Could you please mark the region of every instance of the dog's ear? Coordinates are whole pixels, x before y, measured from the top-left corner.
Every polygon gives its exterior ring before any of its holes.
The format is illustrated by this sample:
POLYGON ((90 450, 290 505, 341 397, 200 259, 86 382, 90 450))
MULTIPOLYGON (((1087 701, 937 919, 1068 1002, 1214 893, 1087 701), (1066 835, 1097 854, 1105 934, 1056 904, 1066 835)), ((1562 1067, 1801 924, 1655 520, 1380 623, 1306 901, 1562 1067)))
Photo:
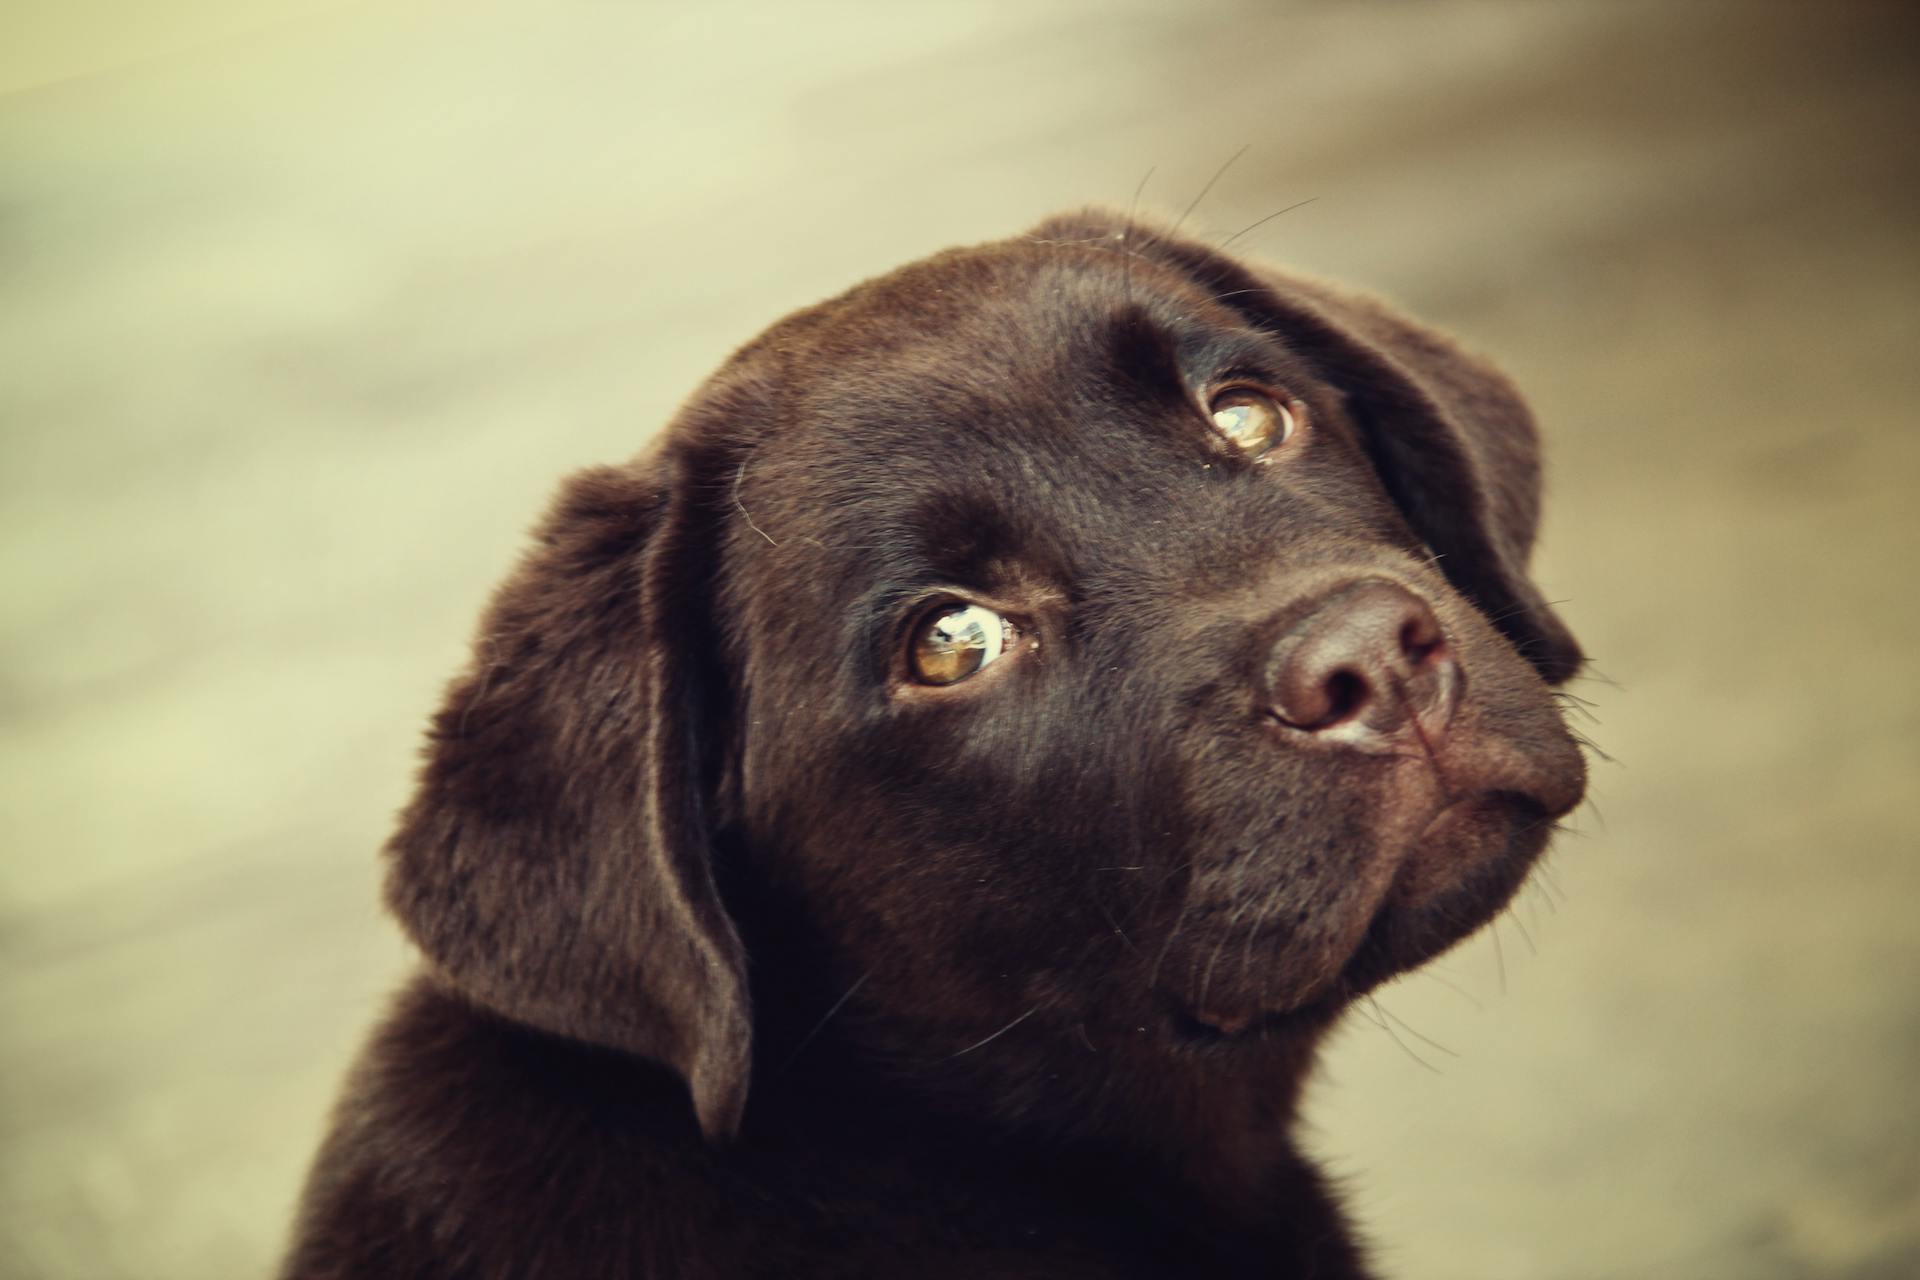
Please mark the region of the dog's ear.
POLYGON ((1097 243, 1176 268, 1257 326, 1273 332, 1344 392, 1381 481, 1454 586, 1469 597, 1550 684, 1574 676, 1584 661, 1578 644, 1527 576, 1526 568, 1538 525, 1541 479, 1537 430, 1523 399, 1502 374, 1442 336, 1381 303, 1263 265, 1252 265, 1153 227, 1096 211, 1055 218, 1032 232, 1034 238, 1097 243))
POLYGON ((626 466, 591 469, 569 479, 538 531, 536 545, 497 593, 479 628, 471 669, 453 683, 431 726, 419 788, 388 848, 387 901, 443 979, 478 1003, 540 1029, 657 1059, 682 1074, 704 1132, 717 1139, 737 1128, 747 1088, 750 1023, 742 946, 719 898, 710 858, 703 774, 717 747, 702 736, 723 721, 701 663, 709 663, 711 542, 668 452, 626 466))

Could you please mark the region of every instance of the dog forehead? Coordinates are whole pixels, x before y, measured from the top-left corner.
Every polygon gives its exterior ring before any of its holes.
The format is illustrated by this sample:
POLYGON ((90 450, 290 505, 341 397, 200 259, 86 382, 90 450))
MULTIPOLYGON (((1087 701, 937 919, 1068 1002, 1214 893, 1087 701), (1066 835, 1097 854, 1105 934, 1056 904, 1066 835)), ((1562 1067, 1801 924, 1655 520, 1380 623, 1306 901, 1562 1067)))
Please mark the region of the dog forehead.
POLYGON ((1061 452, 1089 446, 1111 454, 1142 442, 1117 434, 1095 439, 1103 423, 1186 397, 1173 347, 1231 334, 1254 340, 1243 324, 1178 273, 1112 248, 1016 240, 948 252, 905 266, 796 317, 792 334, 770 333, 780 354, 779 403, 767 417, 779 423, 753 444, 755 474, 798 468, 834 487, 835 476, 865 492, 864 477, 898 471, 906 482, 933 466, 950 475, 981 467, 1012 484, 1066 464, 1061 452))
POLYGON ((1283 372, 1300 366, 1270 335, 1252 330, 1182 274, 1110 247, 1011 241, 936 256, 857 287, 767 335, 782 364, 759 434, 730 480, 736 570, 780 597, 857 598, 875 587, 974 577, 982 564, 1012 564, 1063 587, 1096 568, 1208 563, 1241 542, 1245 525, 1275 523, 1278 496, 1222 460, 1187 380, 1237 352, 1283 372))
POLYGON ((904 265, 857 286, 827 304, 821 334, 850 333, 867 342, 874 338, 873 325, 909 336, 935 334, 980 321, 1010 339, 1062 341, 1072 337, 1077 326, 1121 304, 1192 309, 1206 305, 1209 296, 1181 272, 1111 242, 1060 242, 1020 238, 953 249, 904 265))

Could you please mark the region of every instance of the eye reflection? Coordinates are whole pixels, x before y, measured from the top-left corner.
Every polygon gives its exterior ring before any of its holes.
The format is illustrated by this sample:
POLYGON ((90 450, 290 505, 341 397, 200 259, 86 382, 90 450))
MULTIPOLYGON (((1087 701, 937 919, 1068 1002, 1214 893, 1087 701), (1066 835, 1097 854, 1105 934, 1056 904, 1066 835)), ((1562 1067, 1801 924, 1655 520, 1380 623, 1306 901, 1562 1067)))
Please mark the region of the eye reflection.
POLYGON ((1001 657, 1007 646, 1009 625, 1001 615, 977 603, 947 607, 928 617, 913 638, 909 661, 915 681, 931 685, 950 685, 966 679, 1001 657))
POLYGON ((1234 386, 1213 397, 1207 408, 1214 427, 1232 443, 1250 456, 1258 457, 1282 443, 1294 433, 1296 421, 1290 408, 1271 395, 1253 388, 1234 386))

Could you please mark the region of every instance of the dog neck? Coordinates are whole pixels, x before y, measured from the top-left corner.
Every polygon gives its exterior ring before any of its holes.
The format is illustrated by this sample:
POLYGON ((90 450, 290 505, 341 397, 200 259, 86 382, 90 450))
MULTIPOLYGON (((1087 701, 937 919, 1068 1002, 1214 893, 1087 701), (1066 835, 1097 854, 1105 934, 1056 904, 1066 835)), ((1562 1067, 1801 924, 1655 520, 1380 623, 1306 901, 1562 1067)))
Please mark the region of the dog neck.
POLYGON ((1044 1185, 1084 1185, 1091 1175, 1112 1192, 1145 1203, 1180 1206, 1180 1217, 1241 1234, 1260 1235, 1272 1224, 1297 1222, 1302 1195, 1330 1203, 1290 1136, 1303 1084, 1324 1024, 1285 1037, 1185 1054, 1127 1048, 1105 1055, 1077 1043, 1036 1050, 1048 1033, 1035 1027, 994 1054, 995 1045, 932 1069, 905 1067, 899 1057, 864 1041, 860 1032, 821 1028, 795 1050, 789 1037, 772 1037, 757 1062, 744 1138, 797 1147, 828 1138, 842 1151, 857 1140, 876 1161, 915 1165, 932 1151, 949 1167, 965 1167, 972 1151, 988 1169, 1005 1165, 992 1151, 1044 1151, 1058 1168, 1044 1185))
POLYGON ((898 1167, 902 1177, 941 1176, 977 1155, 981 1169, 1005 1169, 1010 1153, 1059 1165, 1040 1187, 1103 1184, 1116 1198, 1178 1207, 1182 1217, 1252 1238, 1272 1224, 1316 1220, 1299 1209, 1303 1197, 1326 1209, 1318 1220, 1338 1224, 1337 1212, 1293 1143, 1292 1130, 1303 1086, 1334 1012, 1303 1015, 1295 1024, 1210 1040, 1138 1034, 1144 1028, 1124 1017, 1105 1028, 1055 1023, 1043 1012, 944 1059, 926 1059, 924 1027, 887 1025, 884 1013, 862 1007, 860 982, 819 980, 832 969, 829 947, 794 926, 806 913, 783 909, 764 883, 750 892, 736 885, 732 905, 751 954, 763 959, 753 970, 754 1058, 742 1141, 790 1151, 864 1149, 876 1167, 898 1167))

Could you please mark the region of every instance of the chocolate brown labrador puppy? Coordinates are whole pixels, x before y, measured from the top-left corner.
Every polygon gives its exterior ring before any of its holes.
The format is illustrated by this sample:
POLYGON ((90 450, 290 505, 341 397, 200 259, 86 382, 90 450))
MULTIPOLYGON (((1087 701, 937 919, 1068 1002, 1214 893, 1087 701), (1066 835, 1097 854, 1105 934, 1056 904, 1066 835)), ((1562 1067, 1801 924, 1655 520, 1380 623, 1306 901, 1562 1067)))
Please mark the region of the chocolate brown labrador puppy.
POLYGON ((358 1062, 312 1175, 284 1277, 1360 1277, 1367 1269, 1334 1199, 1289 1134, 1316 1043, 1351 1000, 1456 943, 1502 909, 1585 784, 1583 763, 1550 693, 1583 659, 1525 574, 1540 493, 1535 428, 1501 375, 1388 308, 1107 214, 1057 217, 1021 238, 936 255, 784 320, 733 356, 640 458, 573 476, 481 624, 473 662, 434 721, 419 789, 388 850, 387 900, 427 959, 358 1062))

